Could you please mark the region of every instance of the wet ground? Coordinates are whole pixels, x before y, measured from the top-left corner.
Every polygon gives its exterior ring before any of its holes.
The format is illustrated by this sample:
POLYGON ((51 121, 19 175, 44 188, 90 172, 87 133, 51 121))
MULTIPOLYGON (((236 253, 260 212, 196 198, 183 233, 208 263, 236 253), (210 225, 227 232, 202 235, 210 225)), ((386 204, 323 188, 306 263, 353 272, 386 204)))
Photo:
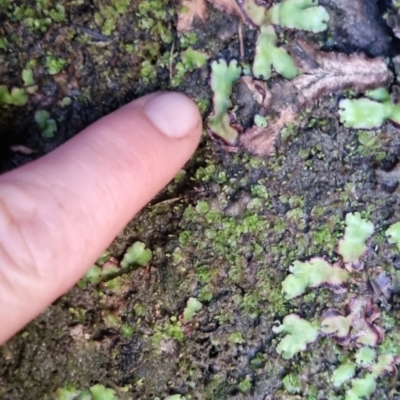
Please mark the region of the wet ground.
MULTIPOLYGON (((272 154, 260 158, 237 146, 236 152, 227 152, 225 144, 204 132, 202 144, 183 172, 119 235, 109 249, 117 265, 130 245, 140 240, 153 252, 149 264, 95 284, 82 281, 0 350, 0 399, 74 399, 72 386, 79 392, 99 384, 114 390, 118 399, 162 399, 179 394, 172 399, 359 399, 350 390, 369 374, 373 364, 360 362, 359 349, 367 347, 380 356, 400 357, 400 252, 385 236, 388 227, 400 220, 399 179, 400 136, 398 126, 389 121, 374 130, 346 129, 339 119, 338 102, 345 97, 356 95, 356 86, 320 96, 297 113, 296 119, 281 131, 272 154), (339 291, 321 284, 292 299, 286 298, 281 286, 295 260, 306 261, 316 256, 345 268, 337 246, 344 233, 346 214, 357 213, 374 224, 374 233, 367 241, 367 250, 357 265, 349 266, 351 278, 339 291), (273 330, 291 313, 317 326, 329 307, 346 313, 353 298, 362 299, 374 308, 374 321, 366 308, 361 320, 380 335, 366 346, 359 344, 356 325, 346 339, 324 334, 321 327, 317 337, 288 360, 277 352, 284 336, 273 330), (332 379, 335 369, 348 362, 356 363, 354 375, 335 388, 332 379), (188 299, 195 299, 203 306, 187 318, 188 299)), ((210 62, 217 59, 252 61, 258 31, 208 4, 208 19, 204 23, 197 19, 188 33, 176 32, 178 3, 158 0, 77 0, 63 3, 63 10, 50 0, 11 3, 0 0, 0 84, 25 90, 28 100, 23 106, 0 104, 1 170, 8 170, 49 152, 95 120, 142 94, 158 89, 182 90, 197 102, 205 119, 212 111, 212 94, 210 86, 210 62), (52 137, 45 138, 43 130, 33 122, 37 110, 47 110, 58 126, 52 137), (178 65, 188 47, 205 52, 209 61, 199 68, 178 65), (32 80, 23 79, 23 71, 32 70, 32 80), (26 146, 22 153, 12 145, 26 146)), ((326 52, 364 53, 369 57, 385 57, 392 75, 388 88, 396 93, 397 14, 390 2, 321 0, 330 17, 329 30, 316 34, 300 34, 326 52)), ((376 380, 370 399, 399 399, 400 393, 397 371, 388 367, 376 380)), ((245 130, 250 122, 248 102, 240 102, 239 87, 233 86, 237 117, 245 130)), ((289 44, 298 38, 296 31, 278 28, 280 44, 289 44)), ((283 80, 274 74, 270 82, 283 80)))

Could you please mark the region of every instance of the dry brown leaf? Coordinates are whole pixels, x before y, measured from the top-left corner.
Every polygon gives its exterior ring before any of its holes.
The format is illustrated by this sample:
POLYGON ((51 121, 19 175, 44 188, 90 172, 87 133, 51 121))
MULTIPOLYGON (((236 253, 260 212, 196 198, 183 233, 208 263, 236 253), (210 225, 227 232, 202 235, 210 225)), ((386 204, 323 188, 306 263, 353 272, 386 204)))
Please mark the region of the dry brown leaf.
POLYGON ((269 108, 272 98, 271 92, 268 89, 267 83, 263 81, 257 80, 249 76, 244 76, 240 78, 241 82, 245 84, 256 102, 261 105, 265 108, 269 108))
POLYGON ((207 18, 206 0, 181 0, 181 4, 180 9, 178 13, 178 17, 177 30, 181 32, 185 32, 190 30, 193 26, 195 19, 197 18, 204 22, 207 18))
POLYGON ((303 73, 291 81, 281 81, 272 86, 269 95, 271 99, 269 110, 272 115, 277 115, 276 119, 271 122, 268 127, 262 130, 251 128, 245 132, 241 139, 242 145, 253 153, 264 156, 269 154, 273 148, 273 141, 279 134, 282 128, 289 122, 293 122, 304 107, 312 104, 321 97, 348 89, 352 89, 359 92, 363 92, 367 90, 385 86, 391 81, 393 77, 384 60, 380 58, 369 59, 364 54, 355 54, 347 55, 342 53, 324 52, 319 50, 304 40, 296 40, 295 44, 291 47, 290 52, 298 69, 303 73))
POLYGON ((260 155, 265 155, 269 154, 274 150, 275 142, 281 131, 286 125, 294 121, 298 114, 289 106, 282 110, 278 118, 273 121, 269 126, 263 128, 255 126, 245 131, 240 137, 240 144, 253 153, 260 155))

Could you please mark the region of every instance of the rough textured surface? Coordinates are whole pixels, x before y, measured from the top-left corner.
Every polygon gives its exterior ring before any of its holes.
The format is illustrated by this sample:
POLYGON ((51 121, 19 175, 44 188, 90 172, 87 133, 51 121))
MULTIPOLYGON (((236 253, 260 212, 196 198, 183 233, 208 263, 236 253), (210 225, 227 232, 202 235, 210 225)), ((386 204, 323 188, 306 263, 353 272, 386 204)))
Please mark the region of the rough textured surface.
MULTIPOLYGON (((85 289, 74 288, 0 350, 0 397, 6 400, 53 399, 56 389, 71 384, 81 389, 100 383, 117 391, 119 399, 162 399, 180 393, 188 399, 292 399, 296 396, 311 400, 344 397, 346 388, 333 388, 330 379, 337 366, 355 355, 350 346, 341 346, 328 337, 321 337, 291 360, 284 360, 277 352, 278 339, 271 329, 293 313, 307 321, 319 320, 326 309, 333 308, 348 316, 353 312, 345 307, 357 295, 372 310, 380 309, 379 319, 359 312, 360 331, 367 322, 384 329, 384 339, 378 350, 400 355, 400 257, 396 247, 388 243, 384 234, 389 226, 400 220, 399 186, 393 177, 400 158, 400 137, 398 128, 390 123, 375 131, 347 130, 340 124, 337 105, 341 95, 334 93, 308 105, 284 131, 273 156, 261 159, 242 152, 228 154, 205 134, 199 149, 182 174, 119 235, 109 250, 120 261, 127 247, 140 239, 154 254, 149 266, 85 289), (316 256, 338 262, 337 245, 343 234, 345 214, 356 211, 374 224, 375 233, 363 258, 365 269, 353 276, 346 293, 336 293, 320 288, 288 302, 280 287, 295 260, 304 261, 316 256), (204 306, 188 324, 181 320, 189 297, 197 298, 204 306), (289 373, 300 380, 296 395, 288 392, 282 383, 289 373)), ((196 100, 205 118, 211 112, 208 67, 178 75, 180 55, 189 45, 206 52, 211 58, 240 59, 240 39, 235 29, 239 23, 233 17, 209 8, 207 25, 195 24, 195 36, 176 33, 177 10, 169 2, 134 0, 123 15, 113 11, 116 28, 110 33, 101 18, 93 16, 107 5, 114 7, 121 1, 77 1, 66 4, 66 21, 49 24, 43 32, 29 30, 14 3, 0 1, 0 37, 8 36, 7 50, 0 49, 0 74, 3 85, 22 87, 21 71, 30 65, 38 88, 24 107, 0 107, 0 125, 3 154, 2 170, 13 167, 53 149, 85 126, 133 98, 155 89, 180 89, 196 100), (34 110, 48 109, 60 127, 53 139, 43 139, 33 121, 34 110), (62 74, 49 75, 45 58, 49 52, 68 61, 62 74), (21 144, 38 151, 32 155, 11 152, 7 144, 21 144), (66 94, 73 100, 69 107, 59 103, 66 94)), ((371 400, 398 398, 400 386, 397 375, 380 377, 371 400)), ((243 27, 244 60, 250 62, 254 55, 255 30, 243 27)), ((250 120, 247 114, 261 107, 250 95, 249 102, 243 101, 237 116, 250 120)), ((282 29, 279 40, 292 43, 294 36, 282 29)), ((280 81, 274 76, 266 89, 271 90, 280 81)), ((355 28, 342 21, 345 33, 355 28)), ((31 11, 43 24, 43 16, 31 11)), ((328 39, 321 33, 322 44, 328 39)))

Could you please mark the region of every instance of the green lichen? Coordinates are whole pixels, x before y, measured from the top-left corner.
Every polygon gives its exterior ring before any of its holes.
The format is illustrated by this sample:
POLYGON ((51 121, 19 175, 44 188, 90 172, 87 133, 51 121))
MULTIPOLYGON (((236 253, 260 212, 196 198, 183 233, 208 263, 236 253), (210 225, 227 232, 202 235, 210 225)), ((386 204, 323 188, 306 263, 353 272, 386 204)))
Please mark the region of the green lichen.
POLYGON ((270 19, 273 24, 292 29, 298 29, 316 33, 324 31, 327 29, 327 23, 329 20, 329 15, 323 6, 318 6, 318 0, 285 0, 271 7, 268 13, 270 19))
POLYGON ((396 123, 400 123, 400 105, 392 103, 389 93, 386 89, 378 89, 365 94, 370 98, 352 99, 345 99, 340 101, 339 106, 339 113, 341 122, 343 123, 345 127, 359 129, 371 129, 381 127, 388 119, 396 123))
POLYGON ((195 298, 191 297, 190 297, 187 302, 186 308, 184 310, 183 314, 183 318, 185 322, 190 322, 193 318, 196 313, 201 310, 203 306, 201 302, 195 298))
POLYGON ((277 352, 285 359, 291 359, 296 354, 307 349, 307 345, 315 341, 318 336, 318 327, 294 314, 289 314, 283 319, 283 323, 279 326, 271 328, 275 334, 286 333, 286 335, 280 342, 277 347, 277 352))
POLYGON ((366 346, 365 347, 361 347, 357 352, 355 357, 357 365, 358 365, 364 368, 368 367, 372 365, 376 358, 376 350, 370 347, 366 346))
POLYGON ((292 58, 284 48, 278 47, 276 45, 277 37, 274 28, 270 25, 266 25, 261 27, 259 36, 258 36, 256 44, 255 56, 252 69, 253 71, 253 75, 257 78, 266 80, 270 78, 272 73, 272 68, 284 77, 288 79, 293 79, 300 73, 295 66, 292 58))
POLYGON ((151 259, 152 258, 152 254, 151 250, 147 249, 144 243, 140 242, 136 242, 128 247, 121 262, 121 269, 128 269, 134 266, 142 266, 140 267, 146 266, 151 259))
POLYGON ((333 266, 321 258, 314 258, 307 262, 295 261, 289 269, 291 273, 282 283, 282 288, 286 298, 291 299, 304 293, 306 289, 311 287, 314 288, 323 285, 339 286, 346 282, 347 282, 349 275, 347 271, 339 267, 333 266))
POLYGON ((47 139, 55 137, 54 136, 54 134, 57 130, 57 125, 55 120, 51 118, 50 119, 50 114, 48 111, 44 110, 39 110, 35 112, 35 116, 34 117, 37 124, 40 130, 42 137, 47 139))
POLYGON ((214 61, 211 65, 211 87, 214 93, 213 101, 214 113, 208 118, 208 126, 212 132, 223 139, 230 144, 235 144, 238 139, 238 133, 231 126, 228 111, 232 106, 230 98, 232 91, 232 84, 240 77, 241 69, 235 60, 231 61, 228 66, 225 60, 222 59, 218 61, 214 61))
POLYGON ((397 222, 389 227, 386 231, 385 234, 390 244, 395 244, 400 252, 400 222, 397 222))
POLYGON ((352 379, 355 374, 356 366, 356 364, 352 362, 346 362, 338 367, 333 373, 331 380, 332 380, 332 384, 336 387, 339 387, 349 380, 352 379))
POLYGON ((343 261, 347 263, 357 263, 359 259, 365 252, 367 248, 366 243, 367 239, 374 233, 374 227, 372 222, 366 220, 361 217, 359 212, 347 214, 345 219, 346 225, 344 238, 339 241, 338 252, 343 258, 343 261))
POLYGON ((369 397, 375 392, 376 388, 376 382, 375 377, 371 374, 366 374, 365 378, 354 379, 352 382, 352 387, 346 393, 345 400, 361 400, 369 397))

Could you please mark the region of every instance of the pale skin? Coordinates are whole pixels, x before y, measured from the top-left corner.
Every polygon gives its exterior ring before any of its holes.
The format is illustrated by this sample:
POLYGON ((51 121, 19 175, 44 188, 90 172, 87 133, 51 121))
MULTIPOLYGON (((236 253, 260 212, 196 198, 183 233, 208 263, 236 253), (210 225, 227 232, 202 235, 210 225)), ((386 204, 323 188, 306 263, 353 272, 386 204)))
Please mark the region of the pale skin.
POLYGON ((130 220, 163 188, 168 184, 192 155, 199 142, 202 128, 201 117, 195 104, 184 95, 176 93, 158 93, 136 100, 97 122, 51 153, 29 164, 0 176, 0 344, 7 340, 75 284, 130 220))

